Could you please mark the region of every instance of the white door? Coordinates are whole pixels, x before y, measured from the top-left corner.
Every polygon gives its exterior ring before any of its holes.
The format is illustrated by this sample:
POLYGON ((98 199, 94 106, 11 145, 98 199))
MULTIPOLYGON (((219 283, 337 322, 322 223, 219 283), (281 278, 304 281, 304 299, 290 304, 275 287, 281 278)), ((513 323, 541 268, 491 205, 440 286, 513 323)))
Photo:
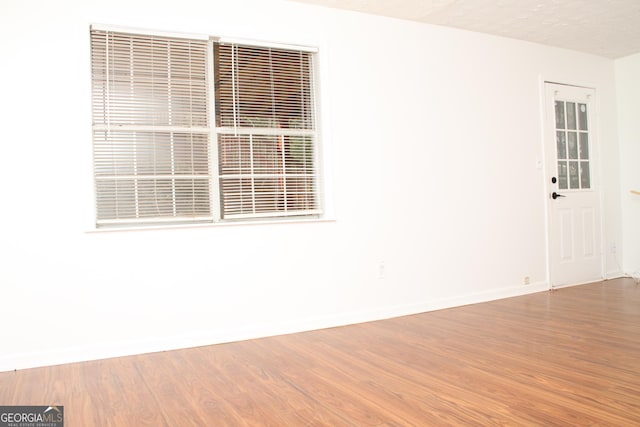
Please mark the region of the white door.
POLYGON ((549 235, 549 280, 552 287, 591 282, 602 279, 602 272, 600 208, 600 197, 596 174, 597 164, 593 126, 596 122, 594 105, 595 91, 586 88, 546 83, 545 88, 546 119, 545 127, 546 187, 548 195, 549 235))

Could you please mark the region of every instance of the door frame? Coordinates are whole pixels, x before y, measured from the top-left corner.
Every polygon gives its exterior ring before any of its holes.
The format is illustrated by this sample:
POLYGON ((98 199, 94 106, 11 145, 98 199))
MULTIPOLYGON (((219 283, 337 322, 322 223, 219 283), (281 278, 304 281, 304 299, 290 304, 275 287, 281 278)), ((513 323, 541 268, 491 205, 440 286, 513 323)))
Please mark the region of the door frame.
POLYGON ((595 179, 599 213, 600 254, 599 258, 600 270, 600 281, 605 278, 606 265, 605 236, 605 218, 604 201, 602 185, 602 175, 601 142, 599 121, 600 113, 597 85, 591 84, 578 83, 565 79, 550 79, 540 75, 539 82, 542 158, 542 167, 543 191, 545 215, 545 243, 546 279, 550 290, 583 284, 584 283, 576 283, 561 285, 554 285, 551 268, 551 218, 552 212, 551 195, 553 191, 551 180, 553 173, 549 168, 548 156, 556 153, 547 153, 547 128, 555 124, 548 124, 547 105, 546 87, 550 84, 592 90, 594 94, 594 98, 591 108, 592 113, 590 122, 592 134, 596 143, 591 145, 591 151, 596 161, 591 163, 592 170, 596 170, 595 179))

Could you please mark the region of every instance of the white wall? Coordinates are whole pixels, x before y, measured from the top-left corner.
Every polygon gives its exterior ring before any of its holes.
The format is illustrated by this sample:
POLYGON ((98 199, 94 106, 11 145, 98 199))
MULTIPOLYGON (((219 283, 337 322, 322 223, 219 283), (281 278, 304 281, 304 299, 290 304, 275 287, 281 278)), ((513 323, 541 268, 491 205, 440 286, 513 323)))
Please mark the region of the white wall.
MULTIPOLYGON (((0 10, 0 117, 2 121, 2 201, 0 236, 4 253, 0 259, 1 307, 0 370, 199 345, 369 320, 547 289, 544 176, 535 164, 542 159, 540 83, 544 79, 597 87, 605 185, 618 186, 614 70, 610 60, 548 47, 462 31, 275 0, 250 1, 190 0, 39 1, 3 0, 0 10), (89 29, 91 23, 252 38, 319 46, 331 202, 335 204, 335 221, 291 224, 249 225, 91 233, 92 201, 89 29), (384 279, 379 278, 379 263, 384 262, 384 279), (529 276, 532 284, 524 287, 523 277, 529 276)), ((620 241, 619 211, 615 196, 606 200, 606 240, 620 241)))
POLYGON ((640 71, 640 53, 616 61, 615 66, 619 120, 620 152, 621 184, 622 193, 621 195, 624 233, 623 238, 623 264, 626 272, 640 278, 640 196, 631 194, 631 190, 640 191, 640 85, 639 81, 640 71))

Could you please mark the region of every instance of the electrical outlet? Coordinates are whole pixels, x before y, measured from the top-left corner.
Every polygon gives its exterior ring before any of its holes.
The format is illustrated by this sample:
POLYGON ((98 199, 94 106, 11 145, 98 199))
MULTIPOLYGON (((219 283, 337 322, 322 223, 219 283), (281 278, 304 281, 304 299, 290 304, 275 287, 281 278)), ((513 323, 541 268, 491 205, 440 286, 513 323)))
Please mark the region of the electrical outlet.
POLYGON ((611 242, 610 246, 610 250, 611 254, 616 254, 617 252, 617 247, 615 242, 611 242))
POLYGON ((530 283, 530 278, 529 276, 525 276, 523 279, 523 284, 525 285, 529 285, 530 283))

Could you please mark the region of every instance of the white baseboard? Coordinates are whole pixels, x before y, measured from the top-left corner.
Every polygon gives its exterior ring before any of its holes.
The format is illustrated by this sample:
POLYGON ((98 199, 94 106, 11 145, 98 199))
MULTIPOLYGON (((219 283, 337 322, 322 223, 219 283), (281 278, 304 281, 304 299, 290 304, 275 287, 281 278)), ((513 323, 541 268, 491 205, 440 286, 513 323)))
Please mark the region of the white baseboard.
POLYGON ((587 284, 594 283, 621 278, 630 277, 629 275, 624 273, 620 271, 613 271, 615 272, 610 272, 605 275, 605 277, 577 283, 565 284, 552 286, 553 290, 583 285, 587 284))
POLYGON ((608 280, 620 278, 625 277, 629 277, 629 275, 618 269, 617 270, 609 271, 605 274, 605 276, 604 280, 608 280))
POLYGON ((221 330, 199 331, 178 336, 162 337, 135 340, 115 341, 98 344, 72 347, 62 349, 24 353, 17 353, 0 356, 0 372, 111 358, 232 342, 263 337, 287 334, 359 323, 415 314, 517 296, 549 290, 548 282, 540 282, 524 286, 504 288, 449 298, 430 300, 408 305, 402 305, 375 310, 347 313, 339 315, 308 319, 282 324, 260 325, 244 328, 221 330))

